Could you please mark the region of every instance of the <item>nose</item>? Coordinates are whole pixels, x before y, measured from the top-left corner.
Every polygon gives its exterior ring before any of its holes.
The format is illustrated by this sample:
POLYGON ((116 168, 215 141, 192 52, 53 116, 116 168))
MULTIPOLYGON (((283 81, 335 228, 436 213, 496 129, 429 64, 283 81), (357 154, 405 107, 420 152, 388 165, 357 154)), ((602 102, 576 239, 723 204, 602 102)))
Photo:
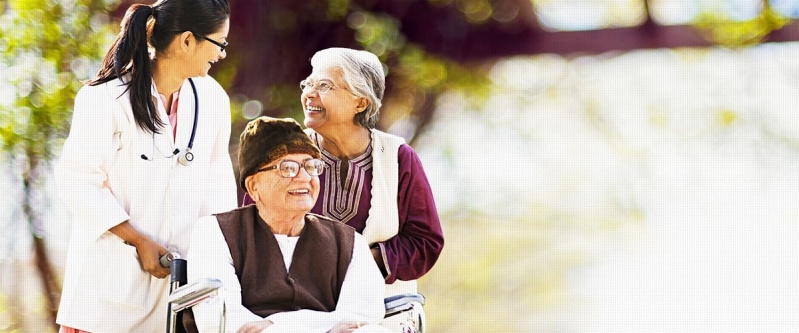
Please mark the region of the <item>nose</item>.
POLYGON ((221 61, 221 59, 225 59, 226 57, 226 50, 222 50, 219 55, 218 57, 221 61))
POLYGON ((304 167, 299 168, 301 169, 298 173, 293 179, 295 181, 306 182, 310 181, 313 177, 309 173, 304 167))
POLYGON ((308 98, 317 96, 318 92, 317 91, 314 87, 310 86, 304 89, 301 94, 302 98, 308 98))

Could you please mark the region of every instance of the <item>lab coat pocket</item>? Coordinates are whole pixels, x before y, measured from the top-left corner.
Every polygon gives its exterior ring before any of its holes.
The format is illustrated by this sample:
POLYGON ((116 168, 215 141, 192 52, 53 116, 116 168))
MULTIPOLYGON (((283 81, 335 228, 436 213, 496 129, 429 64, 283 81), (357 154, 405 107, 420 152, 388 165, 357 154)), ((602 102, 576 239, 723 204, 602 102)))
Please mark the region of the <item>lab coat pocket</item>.
POLYGON ((101 266, 99 270, 99 300, 111 307, 133 311, 145 311, 147 307, 147 298, 149 294, 151 276, 142 269, 135 246, 125 244, 122 239, 112 234, 107 234, 98 239, 99 250, 103 251, 107 259, 105 262, 95 263, 101 266))

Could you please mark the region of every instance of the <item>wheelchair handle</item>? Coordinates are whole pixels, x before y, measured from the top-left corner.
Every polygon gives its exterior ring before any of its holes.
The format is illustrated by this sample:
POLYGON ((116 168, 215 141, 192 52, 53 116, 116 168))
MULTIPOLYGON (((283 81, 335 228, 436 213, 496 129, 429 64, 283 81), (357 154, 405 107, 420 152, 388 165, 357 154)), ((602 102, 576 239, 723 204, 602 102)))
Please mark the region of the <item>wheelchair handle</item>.
POLYGON ((171 273, 171 283, 174 287, 171 291, 187 283, 187 270, 186 263, 187 263, 185 259, 176 258, 171 261, 170 271, 171 273))
POLYGON ((176 252, 168 252, 160 257, 159 260, 160 265, 165 268, 170 268, 171 266, 171 262, 175 259, 179 259, 180 255, 176 252))

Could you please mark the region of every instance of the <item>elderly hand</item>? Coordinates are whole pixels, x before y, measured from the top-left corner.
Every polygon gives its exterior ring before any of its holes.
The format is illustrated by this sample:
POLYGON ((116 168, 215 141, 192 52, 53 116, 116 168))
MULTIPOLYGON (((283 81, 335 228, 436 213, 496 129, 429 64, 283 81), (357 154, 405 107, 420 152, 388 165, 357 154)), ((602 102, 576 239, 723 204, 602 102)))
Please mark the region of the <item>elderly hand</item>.
POLYGON ((237 333, 260 333, 265 329, 273 324, 273 322, 267 319, 266 320, 256 321, 250 322, 240 327, 237 331, 237 333))
POLYGON ((328 333, 349 333, 354 332, 364 326, 368 324, 367 322, 359 321, 341 321, 328 331, 328 333))

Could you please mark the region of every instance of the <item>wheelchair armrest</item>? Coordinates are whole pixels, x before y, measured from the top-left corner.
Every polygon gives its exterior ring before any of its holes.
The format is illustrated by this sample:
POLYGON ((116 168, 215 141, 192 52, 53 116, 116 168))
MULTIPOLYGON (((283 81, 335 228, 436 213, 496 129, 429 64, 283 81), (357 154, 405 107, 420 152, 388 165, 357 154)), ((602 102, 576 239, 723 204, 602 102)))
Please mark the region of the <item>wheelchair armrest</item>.
POLYGON ((400 294, 391 296, 384 299, 385 308, 386 312, 385 317, 393 316, 395 314, 410 310, 414 307, 414 304, 418 304, 420 306, 424 305, 425 299, 423 295, 416 293, 410 293, 406 294, 400 294))
POLYGON ((222 281, 215 279, 206 278, 198 280, 175 289, 168 297, 168 301, 171 305, 171 310, 176 313, 200 303, 205 300, 217 295, 218 289, 222 287, 222 281))

